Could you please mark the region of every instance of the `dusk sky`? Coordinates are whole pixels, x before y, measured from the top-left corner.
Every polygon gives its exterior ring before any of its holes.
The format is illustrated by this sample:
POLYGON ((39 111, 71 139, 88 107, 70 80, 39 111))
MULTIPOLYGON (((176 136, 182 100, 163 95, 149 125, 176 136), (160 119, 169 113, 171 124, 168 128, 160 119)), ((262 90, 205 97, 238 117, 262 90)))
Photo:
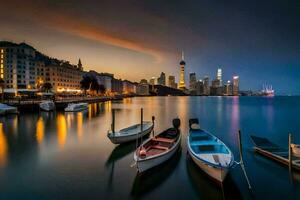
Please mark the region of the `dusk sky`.
POLYGON ((52 57, 68 60, 75 65, 80 57, 86 70, 115 73, 115 77, 137 81, 143 78, 149 79, 154 76, 158 76, 163 71, 168 75, 175 75, 178 82, 180 56, 182 49, 185 53, 186 66, 186 80, 189 72, 196 72, 198 80, 207 75, 214 79, 218 67, 222 68, 224 81, 231 79, 233 75, 240 75, 241 90, 251 89, 259 90, 264 83, 272 84, 277 94, 300 94, 300 1, 250 1, 178 0, 130 0, 125 1, 101 0, 89 0, 83 1, 59 0, 0 0, 0 40, 6 40, 19 43, 25 41, 43 53, 52 57))

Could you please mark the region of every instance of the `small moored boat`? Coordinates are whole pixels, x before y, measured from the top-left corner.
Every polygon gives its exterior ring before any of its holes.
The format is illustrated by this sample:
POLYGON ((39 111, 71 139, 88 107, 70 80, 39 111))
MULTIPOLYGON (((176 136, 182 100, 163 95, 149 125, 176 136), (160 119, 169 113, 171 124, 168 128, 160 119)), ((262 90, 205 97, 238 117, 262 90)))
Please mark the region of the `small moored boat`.
POLYGON ((201 129, 199 125, 198 119, 190 119, 189 122, 190 127, 189 134, 187 139, 187 143, 188 151, 192 159, 204 172, 217 181, 222 183, 226 177, 229 170, 232 166, 234 162, 234 157, 231 151, 223 142, 213 135, 206 131, 201 129))
POLYGON ((10 105, 0 103, 0 115, 13 114, 18 114, 18 110, 17 107, 9 106, 10 105))
POLYGON ((145 121, 141 124, 136 124, 131 126, 127 128, 122 129, 119 131, 114 132, 113 130, 108 132, 108 134, 107 135, 111 142, 115 144, 119 144, 132 141, 142 137, 148 134, 152 131, 153 127, 153 123, 148 121, 145 121))
POLYGON ((39 105, 40 109, 44 110, 45 111, 53 111, 55 108, 55 104, 54 102, 50 100, 45 100, 47 101, 42 101, 39 105))
POLYGON ((153 137, 148 139, 144 142, 137 149, 134 154, 134 160, 135 160, 138 172, 143 172, 164 162, 171 158, 173 156, 180 146, 181 138, 181 134, 179 129, 180 123, 180 119, 173 119, 173 127, 168 129, 157 135, 153 137))
POLYGON ((85 110, 89 109, 88 108, 88 103, 69 103, 67 107, 65 109, 66 112, 75 112, 85 110))

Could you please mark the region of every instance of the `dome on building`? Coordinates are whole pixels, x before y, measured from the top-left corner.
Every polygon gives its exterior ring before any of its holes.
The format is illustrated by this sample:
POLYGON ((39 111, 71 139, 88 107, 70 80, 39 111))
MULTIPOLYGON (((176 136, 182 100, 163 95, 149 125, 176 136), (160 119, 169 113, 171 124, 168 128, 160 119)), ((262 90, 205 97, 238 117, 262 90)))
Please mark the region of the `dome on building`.
POLYGON ((183 59, 180 63, 180 65, 186 65, 185 61, 183 59))

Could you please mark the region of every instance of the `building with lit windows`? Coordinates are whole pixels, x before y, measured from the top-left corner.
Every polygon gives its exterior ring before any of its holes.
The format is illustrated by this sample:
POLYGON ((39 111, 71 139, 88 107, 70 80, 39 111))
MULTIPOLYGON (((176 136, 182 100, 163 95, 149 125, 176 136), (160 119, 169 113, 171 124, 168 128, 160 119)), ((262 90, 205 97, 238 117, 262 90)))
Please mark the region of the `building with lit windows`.
POLYGON ((157 81, 159 85, 161 85, 165 86, 166 84, 166 76, 164 72, 161 72, 161 74, 157 81))
POLYGON ((239 76, 233 76, 233 82, 232 86, 233 94, 234 96, 238 96, 239 94, 239 76))
POLYGON ((31 89, 36 88, 36 56, 37 52, 34 48, 25 43, 18 44, 10 42, 4 41, 0 41, 0 76, 4 81, 4 88, 19 89, 31 89))
MULTIPOLYGON (((82 79, 84 73, 82 68, 77 65, 73 65, 68 62, 51 59, 46 63, 45 67, 46 75, 46 82, 47 82, 51 83, 52 87, 52 91, 57 92, 81 92, 81 86, 80 82, 82 79)), ((78 63, 81 64, 81 62, 78 63)))
POLYGON ((169 76, 168 79, 168 86, 172 88, 175 88, 176 90, 177 86, 177 85, 175 81, 175 76, 169 76))
POLYGON ((189 84, 189 89, 191 93, 195 92, 196 90, 196 84, 197 80, 196 77, 196 73, 190 73, 189 77, 190 81, 189 79, 190 83, 189 84))
POLYGON ((217 71, 217 80, 219 81, 220 85, 218 86, 222 86, 222 70, 220 67, 217 71))

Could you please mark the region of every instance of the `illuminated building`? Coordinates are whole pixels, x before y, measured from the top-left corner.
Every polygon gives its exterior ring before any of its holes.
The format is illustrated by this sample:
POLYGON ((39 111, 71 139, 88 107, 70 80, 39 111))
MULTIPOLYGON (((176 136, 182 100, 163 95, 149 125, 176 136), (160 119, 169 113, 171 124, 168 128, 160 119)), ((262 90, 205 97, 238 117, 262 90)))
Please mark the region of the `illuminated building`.
POLYGON ((38 54, 34 48, 25 43, 18 44, 10 42, 4 41, 0 41, 0 76, 4 81, 4 87, 7 88, 17 89, 36 88, 36 55, 38 54))
POLYGON ((231 81, 228 80, 226 84, 225 86, 224 84, 224 95, 229 96, 233 94, 232 89, 233 89, 232 86, 231 81))
POLYGON ((155 77, 153 77, 149 80, 149 84, 154 85, 155 85, 155 77))
POLYGON ((136 89, 136 93, 137 95, 146 96, 150 94, 150 90, 149 86, 151 85, 147 84, 138 84, 136 89))
POLYGON ((200 80, 196 82, 195 87, 195 94, 198 95, 203 95, 204 93, 204 82, 201 80, 200 80))
POLYGON ((222 86, 222 70, 220 67, 217 71, 217 80, 219 80, 220 85, 218 86, 222 86))
POLYGON ((168 79, 168 86, 172 88, 175 88, 176 90, 177 86, 177 85, 175 81, 175 76, 169 76, 168 79))
POLYGON ((166 77, 164 72, 161 72, 161 74, 159 78, 158 79, 158 84, 161 85, 165 86, 166 84, 166 77))
POLYGON ((136 93, 136 84, 133 83, 133 82, 126 80, 124 80, 123 83, 123 93, 126 94, 132 94, 136 93))
POLYGON ((186 64, 184 60, 184 54, 182 51, 182 60, 180 62, 180 76, 179 87, 178 85, 179 89, 184 90, 186 89, 185 82, 185 66, 186 64))
POLYGON ((205 76, 204 78, 203 85, 204 83, 204 87, 203 90, 204 88, 203 95, 209 95, 210 93, 209 81, 209 77, 207 76, 205 76))
POLYGON ((51 84, 53 88, 51 89, 55 92, 81 92, 81 86, 80 82, 82 79, 84 73, 82 69, 82 66, 80 67, 76 65, 72 65, 68 62, 64 61, 52 60, 50 60, 50 63, 45 66, 46 70, 46 82, 52 83, 51 84))
POLYGON ((140 83, 143 84, 148 84, 148 81, 145 79, 141 79, 140 83))
POLYGON ((232 91, 233 89, 233 94, 234 96, 238 96, 239 94, 239 76, 233 76, 233 82, 232 89, 233 87, 232 91))
POLYGON ((190 73, 189 77, 190 81, 189 79, 190 83, 189 84, 189 89, 191 94, 196 92, 196 82, 197 82, 196 78, 196 74, 194 73, 190 73))

